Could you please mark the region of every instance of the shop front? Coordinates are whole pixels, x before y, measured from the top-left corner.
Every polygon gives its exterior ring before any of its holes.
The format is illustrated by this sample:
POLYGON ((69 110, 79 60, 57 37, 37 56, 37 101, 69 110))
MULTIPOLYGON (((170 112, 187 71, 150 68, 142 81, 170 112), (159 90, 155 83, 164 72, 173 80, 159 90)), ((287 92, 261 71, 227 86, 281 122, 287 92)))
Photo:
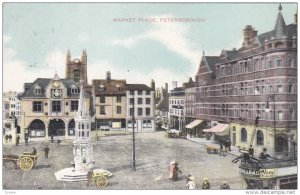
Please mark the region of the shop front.
POLYGON ((240 168, 240 173, 243 179, 243 188, 246 189, 297 189, 297 159, 291 159, 289 160, 268 160, 255 162, 251 162, 241 161, 240 168))

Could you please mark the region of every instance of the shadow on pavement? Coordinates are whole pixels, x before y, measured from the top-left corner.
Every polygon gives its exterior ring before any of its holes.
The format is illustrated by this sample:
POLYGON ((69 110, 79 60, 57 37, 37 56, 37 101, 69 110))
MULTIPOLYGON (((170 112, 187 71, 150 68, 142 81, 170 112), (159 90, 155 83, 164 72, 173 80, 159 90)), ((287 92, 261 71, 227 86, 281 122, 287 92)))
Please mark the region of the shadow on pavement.
POLYGON ((35 169, 40 169, 47 168, 51 168, 52 164, 48 165, 38 165, 33 168, 35 169))
MULTIPOLYGON (((109 168, 108 170, 112 172, 117 172, 122 170, 131 169, 132 169, 132 164, 128 164, 128 165, 119 166, 117 167, 109 168)), ((141 164, 136 164, 136 168, 138 168, 138 167, 149 163, 139 163, 141 164)))

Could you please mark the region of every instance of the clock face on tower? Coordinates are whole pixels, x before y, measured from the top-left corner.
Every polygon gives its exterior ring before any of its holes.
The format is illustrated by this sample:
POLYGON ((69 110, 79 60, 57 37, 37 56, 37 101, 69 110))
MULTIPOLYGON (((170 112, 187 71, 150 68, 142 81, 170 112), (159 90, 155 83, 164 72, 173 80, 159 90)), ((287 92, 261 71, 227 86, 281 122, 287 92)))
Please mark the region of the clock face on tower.
POLYGON ((53 82, 53 87, 57 88, 60 87, 60 82, 56 80, 56 81, 53 82))
POLYGON ((51 97, 54 98, 61 98, 62 94, 62 90, 60 89, 51 89, 51 97))

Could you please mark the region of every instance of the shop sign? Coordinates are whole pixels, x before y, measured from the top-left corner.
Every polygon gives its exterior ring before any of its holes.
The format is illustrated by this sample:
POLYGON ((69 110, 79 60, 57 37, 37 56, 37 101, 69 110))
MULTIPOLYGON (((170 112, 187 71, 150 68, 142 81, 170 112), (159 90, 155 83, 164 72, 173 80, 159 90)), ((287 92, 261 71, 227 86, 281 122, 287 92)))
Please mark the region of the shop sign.
POLYGON ((259 170, 260 174, 260 178, 270 178, 275 176, 275 170, 277 169, 261 169, 259 170))
POLYGON ((241 172, 242 174, 254 177, 263 178, 270 178, 274 177, 276 173, 276 169, 261 169, 257 170, 245 169, 241 169, 241 172))
POLYGON ((244 169, 241 169, 241 173, 247 175, 254 177, 259 177, 260 173, 259 175, 259 170, 244 169))

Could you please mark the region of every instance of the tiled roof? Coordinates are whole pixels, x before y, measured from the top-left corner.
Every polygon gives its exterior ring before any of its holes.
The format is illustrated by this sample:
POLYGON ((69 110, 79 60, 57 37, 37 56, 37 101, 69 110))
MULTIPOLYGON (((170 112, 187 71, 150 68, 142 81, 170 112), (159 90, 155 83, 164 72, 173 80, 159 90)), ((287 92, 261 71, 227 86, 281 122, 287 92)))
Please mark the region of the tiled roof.
MULTIPOLYGON (((297 25, 295 24, 290 24, 286 26, 285 31, 285 36, 289 37, 287 38, 292 38, 293 36, 297 36, 297 25)), ((258 36, 259 40, 261 43, 262 45, 266 39, 270 40, 273 37, 275 37, 275 30, 271 30, 273 31, 270 31, 263 33, 258 36)))
POLYGON ((220 61, 220 57, 218 56, 205 56, 207 62, 209 67, 208 66, 209 70, 210 71, 214 70, 214 65, 220 61))
POLYGON ((94 80, 92 81, 94 93, 96 96, 101 95, 124 95, 126 94, 125 90, 126 82, 125 80, 115 80, 113 79, 109 80, 103 79, 99 79, 101 80, 94 80))
POLYGON ((157 104, 157 108, 156 109, 160 111, 168 111, 169 109, 169 95, 166 95, 166 96, 162 98, 160 102, 157 104))
POLYGON ((126 90, 134 90, 149 91, 153 91, 153 89, 144 84, 126 84, 126 90))
MULTIPOLYGON (((23 94, 20 95, 19 98, 45 98, 46 96, 46 88, 53 79, 43 78, 38 78, 32 83, 25 83, 24 86, 26 88, 23 94), (35 95, 34 90, 36 86, 39 86, 41 89, 41 94, 36 94, 35 95)), ((60 79, 60 81, 67 89, 67 96, 70 97, 79 97, 79 93, 75 94, 71 94, 71 86, 76 86, 79 91, 79 87, 74 80, 68 79, 60 79)))

